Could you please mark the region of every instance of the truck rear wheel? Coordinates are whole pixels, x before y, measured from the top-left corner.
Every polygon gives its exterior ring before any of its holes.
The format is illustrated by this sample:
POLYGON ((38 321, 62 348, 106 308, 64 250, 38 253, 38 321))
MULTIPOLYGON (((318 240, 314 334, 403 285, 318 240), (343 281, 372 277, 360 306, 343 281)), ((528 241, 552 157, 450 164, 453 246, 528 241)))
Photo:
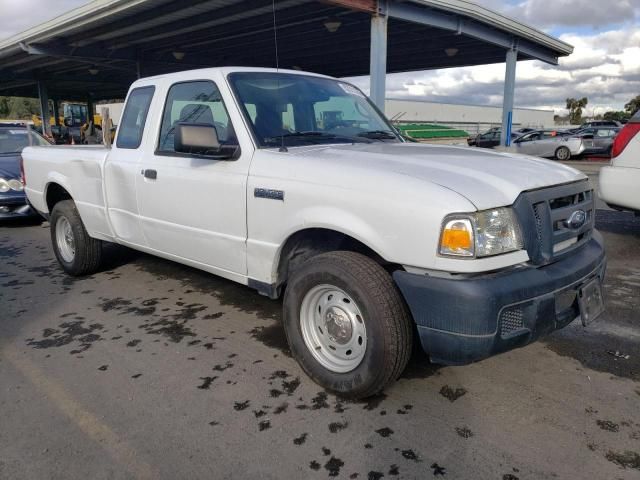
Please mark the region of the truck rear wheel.
POLYGON ((96 272, 101 264, 102 252, 102 242, 89 236, 83 224, 74 202, 70 200, 64 200, 57 203, 52 210, 50 218, 50 227, 53 249, 56 257, 65 272, 73 276, 87 275, 96 272))
POLYGON ((303 369, 316 383, 342 396, 353 398, 364 398, 377 394, 402 373, 411 355, 413 330, 407 308, 390 275, 378 264, 366 256, 354 252, 338 251, 318 255, 305 262, 290 278, 284 298, 284 326, 291 351, 303 369))

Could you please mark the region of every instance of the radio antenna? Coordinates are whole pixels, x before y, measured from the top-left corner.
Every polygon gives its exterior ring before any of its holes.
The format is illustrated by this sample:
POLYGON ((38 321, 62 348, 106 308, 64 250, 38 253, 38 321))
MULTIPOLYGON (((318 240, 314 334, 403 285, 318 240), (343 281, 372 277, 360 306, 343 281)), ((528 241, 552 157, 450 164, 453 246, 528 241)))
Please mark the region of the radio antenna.
MULTIPOLYGON (((273 22, 274 40, 275 52, 276 70, 279 74, 279 62, 278 45, 277 30, 276 11, 275 0, 272 0, 272 12, 273 22)), ((279 151, 282 152, 288 152, 288 150, 284 144, 284 134, 281 133, 281 145, 279 151)), ((277 77, 277 88, 279 93, 280 88, 279 75, 277 77)), ((279 128, 282 130, 282 123, 279 128)), ((281 119, 282 114, 280 114, 281 119)))
POLYGON ((278 45, 277 30, 276 11, 275 0, 272 0, 272 8, 273 26, 274 38, 275 52, 276 70, 279 70, 279 64, 278 45))

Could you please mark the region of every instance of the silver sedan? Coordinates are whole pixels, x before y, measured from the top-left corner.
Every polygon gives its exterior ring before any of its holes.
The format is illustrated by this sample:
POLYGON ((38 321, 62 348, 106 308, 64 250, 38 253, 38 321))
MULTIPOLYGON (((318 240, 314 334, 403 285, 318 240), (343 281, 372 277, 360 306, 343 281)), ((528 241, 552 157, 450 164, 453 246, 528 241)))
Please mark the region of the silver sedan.
POLYGON ((562 161, 571 159, 571 157, 582 155, 586 151, 585 141, 581 138, 568 135, 561 132, 553 131, 533 131, 525 134, 513 141, 511 146, 501 148, 501 150, 510 152, 549 158, 554 158, 562 161))

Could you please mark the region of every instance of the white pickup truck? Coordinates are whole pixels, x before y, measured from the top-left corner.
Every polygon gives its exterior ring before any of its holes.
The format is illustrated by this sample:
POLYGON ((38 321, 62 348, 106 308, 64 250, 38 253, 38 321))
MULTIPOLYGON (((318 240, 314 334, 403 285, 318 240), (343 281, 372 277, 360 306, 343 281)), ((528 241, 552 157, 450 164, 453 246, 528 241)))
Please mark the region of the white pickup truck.
POLYGON ((601 235, 594 229, 594 195, 586 177, 574 169, 539 159, 468 148, 407 143, 359 89, 344 81, 304 72, 248 68, 215 68, 177 73, 138 80, 132 85, 113 147, 58 147, 26 148, 23 154, 26 191, 33 206, 50 220, 53 249, 63 269, 71 275, 87 275, 100 268, 103 242, 113 242, 195 267, 246 285, 274 299, 284 294, 283 322, 292 353, 311 378, 324 387, 347 397, 365 397, 377 393, 401 374, 411 354, 415 334, 433 362, 454 365, 470 363, 524 345, 581 317, 585 323, 602 313, 601 283, 606 265, 601 235))

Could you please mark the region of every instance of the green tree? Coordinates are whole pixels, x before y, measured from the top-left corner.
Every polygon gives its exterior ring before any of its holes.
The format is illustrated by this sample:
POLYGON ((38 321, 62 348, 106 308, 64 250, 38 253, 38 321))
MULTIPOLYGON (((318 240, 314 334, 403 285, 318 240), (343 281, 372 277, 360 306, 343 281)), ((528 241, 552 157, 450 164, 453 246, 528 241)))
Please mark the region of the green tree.
POLYGON ((637 112, 640 110, 640 95, 638 95, 626 104, 625 107, 626 112, 631 116, 632 116, 637 112))
POLYGON ((588 100, 585 96, 581 99, 569 98, 566 101, 566 107, 569 111, 570 123, 574 125, 578 125, 582 123, 582 115, 583 109, 588 105, 588 100))
POLYGON ((604 120, 616 121, 621 122, 629 119, 630 117, 629 113, 624 111, 606 111, 603 116, 604 120))
POLYGON ((0 118, 8 118, 9 116, 9 97, 4 96, 0 96, 0 118))
POLYGON ((9 112, 8 117, 12 119, 30 119, 31 115, 35 114, 39 114, 39 102, 37 99, 22 97, 9 97, 9 112))

